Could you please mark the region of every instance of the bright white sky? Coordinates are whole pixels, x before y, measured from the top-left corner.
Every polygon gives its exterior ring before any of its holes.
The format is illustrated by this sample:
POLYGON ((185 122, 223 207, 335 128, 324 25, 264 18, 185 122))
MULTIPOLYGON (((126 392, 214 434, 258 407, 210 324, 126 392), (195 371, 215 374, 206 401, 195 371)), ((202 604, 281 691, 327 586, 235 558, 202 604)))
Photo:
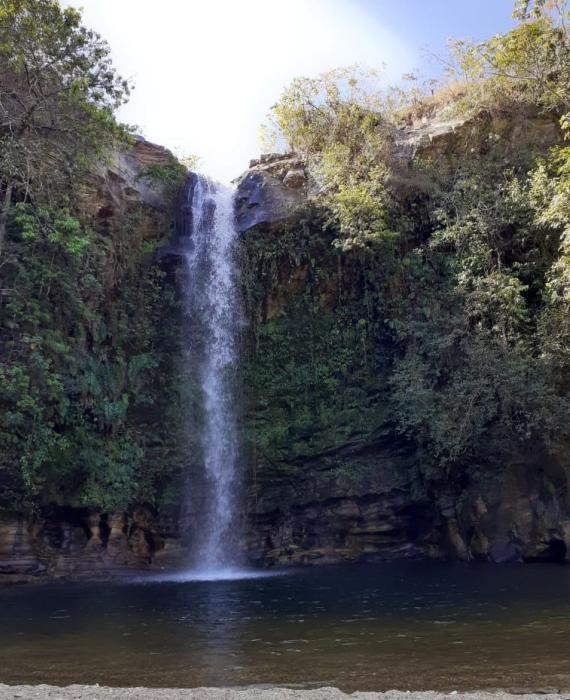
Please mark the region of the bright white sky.
MULTIPOLYGON (((179 155, 195 154, 200 157, 199 169, 218 179, 228 181, 238 176, 259 153, 259 125, 264 122, 269 109, 292 78, 301 75, 313 76, 325 70, 358 62, 371 67, 388 64, 387 77, 391 82, 417 65, 418 46, 408 45, 365 0, 160 0, 65 0, 61 3, 84 8, 84 24, 99 32, 111 45, 116 67, 123 76, 133 79, 136 86, 129 103, 120 111, 121 120, 136 125, 144 136, 173 150, 179 155)), ((399 13, 406 19, 406 0, 390 0, 386 5, 402 6, 399 13)), ((460 4, 467 0, 450 0, 451 5, 460 4)), ((506 0, 486 0, 500 3, 506 0)))
POLYGON ((314 75, 327 69, 359 62, 376 67, 389 58, 391 71, 397 77, 411 60, 411 53, 400 39, 379 25, 371 31, 369 17, 344 0, 162 0, 73 0, 62 3, 84 8, 84 24, 102 34, 111 45, 116 67, 122 75, 133 79, 136 86, 129 103, 119 113, 122 120, 137 125, 144 136, 183 155, 192 153, 199 156, 201 170, 224 182, 237 177, 259 153, 259 128, 269 109, 292 78, 301 75, 314 75))

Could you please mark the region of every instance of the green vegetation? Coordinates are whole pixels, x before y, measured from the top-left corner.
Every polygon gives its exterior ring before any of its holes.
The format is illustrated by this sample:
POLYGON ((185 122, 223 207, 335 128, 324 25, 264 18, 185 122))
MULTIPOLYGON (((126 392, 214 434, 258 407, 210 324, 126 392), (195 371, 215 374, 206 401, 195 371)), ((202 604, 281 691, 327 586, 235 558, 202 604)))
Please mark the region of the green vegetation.
POLYGON ((124 135, 113 118, 113 112, 128 96, 130 86, 115 73, 111 63, 109 47, 98 35, 82 26, 79 12, 71 8, 62 10, 56 0, 2 0, 0 10, 0 167, 3 202, 0 212, 0 254, 6 233, 7 220, 12 202, 24 199, 37 205, 58 204, 70 198, 70 188, 113 141, 124 135))
MULTIPOLYGON (((129 147, 128 131, 114 120, 114 109, 128 97, 129 86, 112 69, 108 45, 95 33, 84 28, 77 10, 63 9, 53 0, 0 0, 0 193, 3 204, 0 216, 0 333, 2 348, 0 355, 0 507, 16 510, 34 508, 47 503, 121 509, 138 499, 153 502, 160 497, 167 466, 176 462, 163 456, 170 448, 166 435, 170 404, 176 404, 176 391, 169 395, 171 336, 176 323, 164 324, 164 319, 177 310, 172 287, 165 283, 165 274, 147 263, 149 254, 169 233, 169 216, 144 212, 141 204, 95 216, 90 203, 97 195, 94 172, 113 149, 129 147)), ((167 185, 174 191, 183 168, 174 160, 166 169, 167 185)))
MULTIPOLYGON (((401 477, 423 484, 498 470, 522 454, 563 448, 568 441, 570 352, 570 42, 563 2, 517 2, 518 25, 511 32, 477 44, 454 42, 447 76, 426 93, 420 89, 380 91, 374 74, 354 67, 294 81, 274 108, 268 137, 284 141, 306 160, 313 196, 301 222, 245 235, 240 248, 244 300, 251 325, 244 335, 245 435, 255 479, 287 479, 300 499, 308 474, 321 484, 337 478, 350 488, 366 488, 378 468, 379 455, 391 454, 401 477), (401 157, 401 127, 434 114, 465 118, 470 128, 450 138, 446 154, 427 147, 411 166, 401 157), (545 138, 511 140, 510 131, 525 135, 532 120, 543 126, 545 138)), ((98 195, 96 170, 116 149, 129 147, 130 130, 115 121, 115 109, 128 97, 129 85, 114 72, 106 42, 82 26, 80 14, 51 0, 0 0, 0 508, 22 510, 53 503, 118 511, 138 502, 163 503, 175 497, 181 451, 193 452, 197 436, 181 437, 181 403, 200 421, 190 384, 177 380, 178 305, 172 280, 148 260, 169 233, 170 218, 134 203, 95 212, 90 205, 98 195)), ((139 177, 173 199, 185 170, 174 157, 170 163, 148 166, 139 177)))
POLYGON ((191 158, 187 158, 184 164, 172 155, 168 163, 164 164, 153 164, 146 167, 140 178, 151 185, 162 186, 165 191, 165 198, 173 202, 186 176, 188 170, 192 170, 195 164, 195 159, 191 158))
POLYGON ((374 91, 374 76, 354 68, 294 81, 271 112, 272 134, 304 156, 317 196, 304 224, 292 232, 282 233, 277 246, 259 250, 254 239, 246 243, 245 263, 266 290, 248 299, 254 316, 266 320, 258 323, 250 373, 256 411, 247 426, 252 452, 267 469, 301 469, 303 460, 317 459, 323 471, 334 449, 357 450, 359 445, 373 445, 385 431, 414 446, 423 479, 436 480, 503 468, 518 455, 561 447, 568 438, 570 403, 568 399, 569 361, 570 150, 564 141, 570 134, 570 40, 564 3, 518 3, 519 26, 507 34, 478 44, 454 43, 451 69, 433 94, 374 91), (466 144, 457 139, 445 156, 430 148, 406 170, 396 156, 398 129, 418 116, 437 112, 471 120, 466 144), (550 135, 550 148, 538 139, 521 150, 498 125, 506 120, 523 131, 535 117, 550 135))
POLYGON ((77 219, 63 212, 37 211, 29 204, 17 203, 10 215, 4 266, 4 285, 2 315, 3 361, 0 365, 2 384, 2 408, 0 430, 3 457, 2 476, 7 485, 2 494, 4 506, 29 507, 44 502, 103 507, 107 509, 123 508, 135 498, 153 501, 162 464, 160 458, 163 415, 154 411, 169 411, 160 388, 168 386, 170 368, 167 353, 172 340, 163 324, 165 310, 176 307, 173 292, 158 269, 144 265, 145 250, 158 243, 165 224, 158 221, 152 238, 146 238, 136 210, 113 224, 112 234, 103 235, 81 225, 77 219))

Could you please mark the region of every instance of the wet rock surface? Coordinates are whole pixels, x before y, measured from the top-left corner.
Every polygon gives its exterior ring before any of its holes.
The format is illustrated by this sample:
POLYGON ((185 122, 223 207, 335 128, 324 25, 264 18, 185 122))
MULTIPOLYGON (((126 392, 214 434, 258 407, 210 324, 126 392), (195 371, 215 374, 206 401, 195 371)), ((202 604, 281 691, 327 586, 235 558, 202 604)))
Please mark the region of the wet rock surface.
MULTIPOLYGON (((377 484, 362 485, 360 493, 347 493, 343 482, 330 483, 320 498, 304 503, 302 496, 295 500, 276 480, 272 487, 277 491, 274 501, 258 502, 257 512, 251 518, 249 545, 251 560, 263 566, 277 566, 362 561, 400 557, 421 557, 470 561, 563 563, 569 559, 566 491, 557 493, 539 463, 513 469, 483 484, 474 482, 454 495, 434 492, 419 494, 406 484, 390 484, 388 479, 380 489, 377 484)), ((378 478, 389 477, 392 470, 386 474, 386 455, 378 455, 378 478)), ((309 494, 312 486, 306 483, 304 487, 309 494)))
POLYGON ((4 515, 0 523, 0 583, 22 583, 48 579, 91 579, 130 576, 137 572, 147 571, 153 562, 156 568, 162 568, 162 561, 174 567, 184 560, 185 552, 167 518, 157 519, 148 508, 140 507, 128 513, 107 513, 91 512, 80 509, 52 509, 28 519, 18 515, 4 515))

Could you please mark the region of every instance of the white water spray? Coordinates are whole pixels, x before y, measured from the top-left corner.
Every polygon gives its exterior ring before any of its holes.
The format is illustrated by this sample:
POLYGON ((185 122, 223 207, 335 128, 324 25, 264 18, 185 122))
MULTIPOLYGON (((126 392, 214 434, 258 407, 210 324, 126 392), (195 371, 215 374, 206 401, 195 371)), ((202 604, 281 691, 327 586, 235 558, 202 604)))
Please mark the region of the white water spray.
POLYGON ((193 578, 224 578, 239 570, 239 533, 236 503, 238 487, 237 464, 239 454, 237 429, 235 392, 237 356, 236 344, 240 313, 234 261, 236 237, 234 222, 233 192, 202 176, 191 175, 195 185, 187 189, 191 202, 191 215, 184 247, 187 264, 187 275, 184 293, 189 322, 192 326, 191 343, 188 356, 200 387, 202 406, 201 446, 204 471, 203 495, 195 545, 193 578))

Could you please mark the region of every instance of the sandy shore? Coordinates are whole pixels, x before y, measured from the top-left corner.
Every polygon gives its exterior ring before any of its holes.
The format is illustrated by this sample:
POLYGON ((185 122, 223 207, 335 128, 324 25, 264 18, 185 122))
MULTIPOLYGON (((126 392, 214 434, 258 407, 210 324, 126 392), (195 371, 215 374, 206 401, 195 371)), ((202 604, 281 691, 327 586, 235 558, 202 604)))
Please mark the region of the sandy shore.
POLYGON ((354 700, 521 700, 521 696, 526 700, 570 700, 570 693, 515 694, 501 691, 491 693, 487 692, 456 693, 388 691, 383 693, 369 692, 359 692, 347 694, 335 688, 323 688, 312 690, 301 690, 278 688, 260 689, 256 688, 248 689, 199 688, 193 689, 115 688, 95 686, 75 685, 61 688, 47 685, 23 686, 9 686, 0 684, 0 700, 56 699, 71 700, 110 698, 121 700, 219 700, 339 700, 347 698, 354 700))

